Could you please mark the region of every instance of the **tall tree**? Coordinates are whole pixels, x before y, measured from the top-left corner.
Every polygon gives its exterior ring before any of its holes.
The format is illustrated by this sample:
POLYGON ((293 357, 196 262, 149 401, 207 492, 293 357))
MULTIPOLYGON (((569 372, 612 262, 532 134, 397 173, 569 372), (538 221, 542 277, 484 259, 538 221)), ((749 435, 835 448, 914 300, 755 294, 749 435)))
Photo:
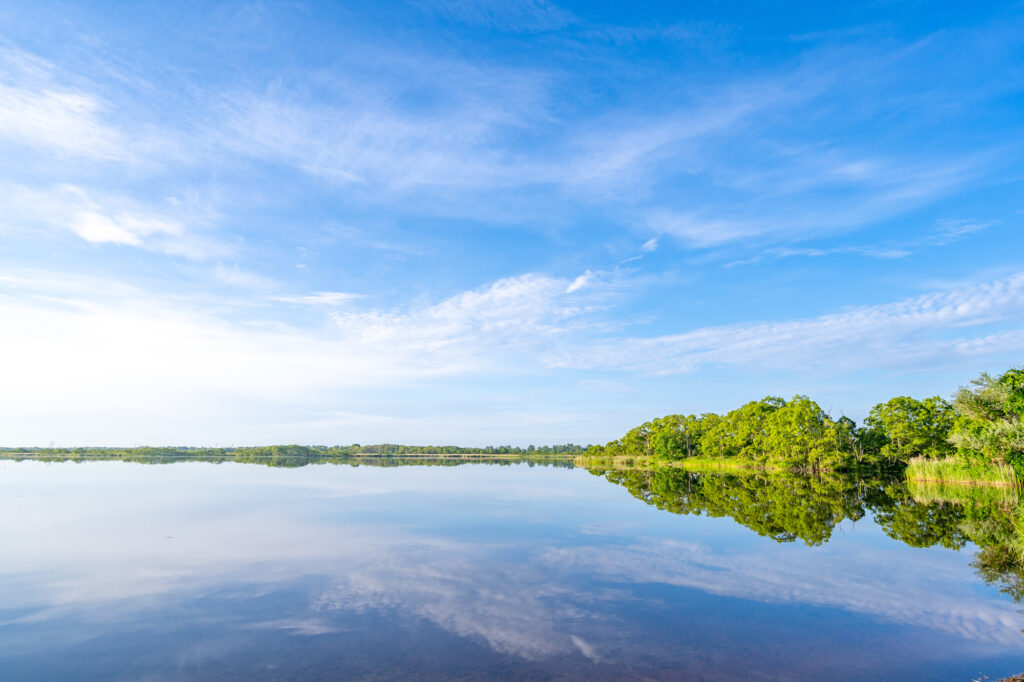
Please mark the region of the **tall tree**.
POLYGON ((880 444, 879 453, 885 460, 905 462, 914 457, 922 456, 932 458, 945 457, 953 454, 954 448, 948 439, 954 423, 955 413, 953 406, 947 401, 937 396, 919 400, 904 395, 874 406, 865 421, 865 427, 871 432, 870 437, 880 444))
POLYGON ((1024 469, 1024 368, 1014 368, 995 378, 984 372, 968 386, 960 388, 955 395, 954 402, 958 415, 950 439, 957 446, 959 454, 968 459, 987 461, 999 464, 1011 464, 1019 471, 1024 469))

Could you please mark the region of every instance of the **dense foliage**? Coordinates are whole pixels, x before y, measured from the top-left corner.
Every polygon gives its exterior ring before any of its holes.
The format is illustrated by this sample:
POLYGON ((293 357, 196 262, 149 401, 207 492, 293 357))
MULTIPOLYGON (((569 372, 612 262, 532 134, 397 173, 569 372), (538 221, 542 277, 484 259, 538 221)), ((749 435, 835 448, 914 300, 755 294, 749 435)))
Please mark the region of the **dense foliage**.
POLYGON ((638 457, 668 460, 702 457, 733 458, 756 465, 815 470, 844 468, 862 461, 865 457, 855 424, 845 417, 835 420, 810 398, 799 395, 788 401, 774 396, 750 403, 723 415, 708 413, 701 415, 672 415, 653 420, 633 429, 620 439, 603 446, 590 446, 587 456, 610 457, 638 457))
POLYGON ((866 419, 860 436, 871 452, 875 452, 883 459, 890 462, 906 461, 917 456, 936 458, 952 455, 955 447, 948 441, 955 417, 954 408, 949 402, 937 396, 921 400, 902 396, 874 406, 866 419))
POLYGON ((1012 369, 999 377, 994 378, 984 373, 969 386, 961 388, 953 398, 957 414, 950 439, 964 457, 973 460, 991 461, 1013 465, 1020 473, 1024 466, 1024 369, 1012 369))
POLYGON ((936 395, 922 400, 902 395, 874 406, 860 428, 846 416, 834 419, 808 396, 798 395, 789 400, 771 396, 744 405, 725 414, 670 415, 644 423, 603 446, 591 446, 586 453, 591 458, 638 458, 661 461, 713 458, 750 466, 814 471, 855 469, 866 467, 905 465, 912 459, 940 460, 952 456, 994 465, 1009 463, 1024 468, 1024 369, 1012 369, 996 379, 984 374, 969 387, 959 389, 952 403, 936 395))

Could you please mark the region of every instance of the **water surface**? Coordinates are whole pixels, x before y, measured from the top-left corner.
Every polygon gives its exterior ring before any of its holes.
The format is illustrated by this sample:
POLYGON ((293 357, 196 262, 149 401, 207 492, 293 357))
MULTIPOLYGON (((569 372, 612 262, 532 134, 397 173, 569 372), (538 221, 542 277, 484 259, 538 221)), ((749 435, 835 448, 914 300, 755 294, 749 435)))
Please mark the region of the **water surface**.
POLYGON ((700 476, 678 472, 600 472, 544 466, 369 467, 326 464, 281 469, 248 464, 0 461, 0 678, 7 680, 380 679, 803 679, 967 680, 985 675, 994 679, 1024 671, 1024 619, 1014 598, 1014 567, 999 565, 1000 547, 975 544, 1002 532, 998 513, 982 518, 962 505, 915 501, 899 484, 700 476))

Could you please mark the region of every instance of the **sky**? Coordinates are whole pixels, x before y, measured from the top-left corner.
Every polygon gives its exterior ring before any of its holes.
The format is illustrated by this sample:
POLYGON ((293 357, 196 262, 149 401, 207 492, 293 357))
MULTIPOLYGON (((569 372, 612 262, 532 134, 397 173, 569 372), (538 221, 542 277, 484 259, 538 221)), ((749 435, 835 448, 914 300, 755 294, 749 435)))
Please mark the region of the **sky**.
POLYGON ((892 1, 856 3, 715 2, 685 3, 412 2, 398 3, 0 2, 0 445, 213 445, 381 442, 479 444, 604 443, 646 419, 670 413, 722 412, 767 395, 808 394, 832 414, 862 419, 873 405, 896 395, 947 396, 982 371, 1000 372, 1024 360, 1024 4, 892 1))

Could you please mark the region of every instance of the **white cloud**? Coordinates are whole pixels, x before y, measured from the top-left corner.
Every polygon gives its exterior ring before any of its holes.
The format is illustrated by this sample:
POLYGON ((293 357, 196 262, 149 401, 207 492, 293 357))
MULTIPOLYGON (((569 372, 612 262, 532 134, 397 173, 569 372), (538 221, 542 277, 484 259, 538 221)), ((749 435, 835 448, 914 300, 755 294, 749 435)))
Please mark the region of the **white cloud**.
POLYGON ((932 240, 938 245, 946 245, 960 240, 970 235, 984 230, 995 224, 994 221, 954 220, 944 220, 939 222, 939 228, 932 240))
POLYGON ((761 253, 752 257, 727 263, 724 267, 733 267, 759 263, 766 260, 775 260, 793 257, 810 257, 814 258, 840 254, 850 254, 882 259, 900 259, 911 255, 912 251, 905 248, 899 248, 888 246, 839 246, 824 248, 804 248, 782 247, 768 249, 761 253))
MULTIPOLYGON (((417 504, 395 507, 394 500, 462 499, 479 505, 479 520, 507 527, 510 520, 527 525, 566 505, 598 520, 641 503, 613 493, 602 480, 580 486, 582 471, 539 477, 517 469, 466 472, 469 478, 438 470, 320 467, 286 470, 239 465, 182 464, 156 469, 105 462, 84 465, 25 462, 4 468, 5 484, 26 493, 0 497, 0 530, 10 557, 0 566, 0 578, 21 588, 0 593, 0 605, 11 619, 45 622, 91 615, 90 637, 109 623, 124 623, 126 613, 162 613, 170 603, 182 604, 229 584, 238 596, 258 594, 312 575, 319 579, 307 602, 293 600, 282 618, 249 625, 318 635, 344 626, 344 613, 375 609, 415 617, 506 654, 534 660, 578 652, 592 660, 621 663, 666 655, 655 648, 676 640, 673 632, 653 641, 627 627, 652 604, 629 585, 673 585, 744 600, 835 609, 1017 650, 1022 647, 1016 606, 993 591, 963 590, 977 581, 964 553, 917 549, 905 572, 881 572, 877 568, 901 562, 907 547, 860 533, 861 526, 846 528, 826 546, 812 549, 776 543, 721 520, 726 546, 643 535, 636 527, 604 528, 607 541, 582 545, 569 527, 538 524, 530 538, 436 537, 429 523, 409 529, 417 504), (537 507, 537 495, 551 495, 558 505, 539 504, 539 518, 523 511, 537 507), (356 524, 337 512, 360 509, 356 524), (36 485, 45 474, 45 491, 36 485), (256 526, 260 533, 238 532, 256 526)), ((693 623, 721 623, 721 615, 694 612, 693 623)), ((655 528, 644 515, 635 515, 641 528, 655 528)))
MULTIPOLYGON (((1024 342, 1024 329, 1015 323, 1024 318, 1024 273, 986 284, 973 284, 887 304, 850 308, 815 318, 709 327, 677 334, 645 337, 624 337, 603 319, 614 292, 594 284, 569 292, 572 281, 535 274, 509 278, 429 304, 412 304, 396 310, 372 309, 339 291, 277 297, 324 310, 327 325, 310 331, 281 323, 267 295, 262 304, 211 309, 207 303, 163 297, 110 282, 38 273, 29 277, 12 273, 0 282, 0 313, 7 331, 0 339, 0 366, 7 389, 0 396, 0 410, 10 435, 21 432, 32 443, 57 420, 72 432, 109 434, 102 438, 120 438, 120 420, 132 414, 140 424, 166 424, 168 410, 193 430, 210 420, 286 404, 303 414, 275 417, 280 429, 299 422, 327 427, 353 421, 332 414, 381 411, 337 402, 339 393, 371 389, 388 394, 438 379, 539 375, 562 369, 621 370, 643 376, 692 371, 711 364, 770 369, 814 369, 827 375, 876 368, 910 368, 1018 353, 1024 342)), ((518 412, 505 402, 484 405, 476 398, 475 407, 534 425, 538 415, 518 412)), ((469 401, 471 395, 445 389, 451 400, 469 401)), ((554 423, 573 417, 562 413, 554 423)))
POLYGON ((277 87, 264 92, 239 91, 226 94, 215 111, 220 120, 212 144, 255 158, 286 163, 306 173, 373 197, 398 197, 425 188, 471 192, 526 184, 536 161, 527 161, 504 143, 504 135, 550 119, 546 109, 551 96, 552 77, 540 71, 502 67, 419 54, 372 51, 355 59, 352 69, 329 82, 329 97, 312 98, 277 87), (397 92, 421 83, 432 83, 431 104, 421 107, 404 107, 397 92))
POLYGON ((462 547, 443 550, 435 546, 418 546, 392 547, 377 556, 364 557, 365 569, 352 571, 322 596, 318 606, 323 610, 350 609, 395 609, 418 616, 462 637, 481 638, 495 651, 533 660, 569 651, 573 646, 572 639, 559 631, 558 623, 572 616, 575 609, 557 599, 559 589, 544 585, 535 566, 487 564, 488 568, 481 570, 485 560, 462 547))
POLYGON ((458 294, 436 304, 413 308, 400 312, 367 312, 333 313, 332 317, 344 341, 365 348, 386 349, 387 357, 429 373, 446 373, 499 367, 513 356, 524 353, 526 358, 538 348, 554 343, 582 322, 582 315, 594 309, 593 302, 578 295, 567 298, 571 284, 564 279, 535 274, 529 274, 499 280, 487 286, 458 294))
POLYGON ((125 244, 135 246, 141 245, 141 241, 137 235, 121 226, 113 220, 93 211, 80 211, 74 217, 71 223, 71 229, 83 239, 93 243, 111 242, 117 244, 125 244))
POLYGON ((587 285, 593 277, 593 273, 591 271, 587 270, 584 274, 580 275, 573 280, 566 289, 566 293, 572 293, 581 289, 587 285))
POLYGON ((701 247, 715 246, 757 234, 764 228, 751 224, 723 219, 703 219, 692 213, 681 213, 668 210, 658 210, 651 213, 646 220, 645 228, 672 236, 694 246, 701 247))
POLYGON ((124 157, 124 142, 118 131, 104 122, 101 115, 107 104, 97 96, 57 83, 54 65, 22 51, 8 47, 0 49, 0 136, 11 143, 22 145, 27 144, 60 153, 78 154, 101 159, 116 159, 124 157))
MULTIPOLYGON (((559 344, 590 308, 583 292, 567 295, 568 280, 534 275, 505 279, 431 305, 413 306, 401 311, 330 311, 328 326, 309 332, 280 323, 271 310, 255 311, 250 303, 230 312, 235 322, 226 322, 223 307, 211 312, 207 302, 174 299, 82 278, 54 278, 39 273, 34 277, 16 277, 0 289, 0 312, 6 332, 0 339, 0 368, 6 389, 0 397, 7 438, 15 438, 14 426, 23 431, 50 430, 55 418, 91 433, 98 424, 117 440, 120 422, 130 413, 154 426, 172 410, 176 420, 198 423, 286 402, 319 419, 326 408, 338 410, 337 393, 353 388, 397 390, 428 378, 542 369, 536 362, 537 349, 559 344)), ((340 298, 313 294, 318 303, 340 298)))
POLYGON ((722 136, 742 126, 757 114, 801 95, 783 90, 772 80, 760 83, 728 84, 701 98, 691 98, 655 113, 635 110, 617 111, 613 114, 591 120, 566 134, 564 144, 558 148, 558 157, 545 159, 538 169, 528 169, 535 179, 541 179, 592 201, 627 201, 631 204, 651 202, 651 190, 662 174, 703 172, 705 145, 711 145, 722 136))
POLYGON ((832 367, 832 371, 891 366, 935 361, 963 354, 994 354, 1011 352, 1024 336, 1024 328, 996 333, 984 332, 977 336, 946 336, 972 326, 1024 319, 1024 272, 998 281, 932 293, 894 303, 856 307, 810 319, 719 326, 659 337, 621 339, 579 352, 571 366, 627 369, 660 373, 687 372, 706 365, 733 365, 780 368, 832 367))
POLYGON ((786 546, 757 545, 757 552, 718 553, 699 543, 660 540, 619 547, 567 547, 549 550, 545 558, 555 568, 584 570, 614 581, 685 586, 720 595, 777 603, 793 603, 841 608, 882 618, 887 621, 944 630, 970 639, 995 642, 1020 648, 1020 619, 1013 605, 995 597, 974 601, 968 609, 952 590, 937 585, 962 585, 964 573, 945 562, 933 561, 930 573, 917 572, 912 576, 880 575, 876 568, 889 560, 889 551, 844 545, 835 551, 802 554, 801 561, 792 561, 786 546), (840 562, 847 571, 833 570, 840 562))
POLYGON ((78 153, 101 158, 116 158, 121 155, 116 132, 100 122, 97 115, 100 109, 98 101, 90 96, 73 92, 49 91, 37 92, 0 83, 0 134, 9 142, 20 144, 29 144, 60 152, 78 153))
POLYGON ((348 292, 315 292, 309 295, 293 296, 275 296, 272 300, 302 305, 323 306, 334 307, 342 304, 347 303, 362 297, 362 295, 348 292))
MULTIPOLYGON (((927 164, 895 159, 876 171, 868 182, 843 183, 842 194, 837 196, 835 181, 820 167, 820 161, 800 159, 802 155, 812 155, 815 151, 802 151, 799 155, 787 154, 767 171, 748 170, 741 163, 715 170, 713 174, 720 188, 731 191, 731 201, 708 203, 698 196, 689 201, 686 211, 663 206, 644 209, 633 221, 638 229, 671 235, 689 246, 708 248, 741 241, 758 243, 802 240, 849 232, 895 216, 962 189, 978 179, 993 162, 991 155, 979 154, 970 156, 933 159, 927 164)), ((846 247, 836 249, 884 257, 869 247, 846 247)), ((906 256, 906 249, 891 249, 889 258, 906 256)))
POLYGON ((233 249, 207 235, 210 218, 204 211, 197 212, 190 206, 180 201, 157 205, 137 201, 128 196, 92 191, 76 185, 65 183, 45 188, 35 188, 13 183, 0 183, 0 210, 0 229, 26 231, 67 231, 90 243, 129 246, 199 261, 228 256, 233 249))
MULTIPOLYGON (((271 82, 263 89, 241 86, 172 98, 173 105, 190 112, 191 126, 176 129, 165 121, 127 125, 114 113, 129 109, 159 120, 138 98, 140 90, 117 78, 100 88, 69 65, 56 66, 15 48, 0 52, 7 77, 0 84, 0 133, 16 144, 30 144, 99 158, 160 157, 157 161, 235 165, 239 158, 282 164, 342 186, 364 198, 394 206, 419 191, 419 210, 510 222, 525 214, 540 221, 568 197, 591 206, 614 206, 636 228, 671 235, 700 248, 755 237, 793 239, 858 228, 955 192, 984 173, 1001 150, 992 148, 976 154, 840 148, 834 141, 798 137, 782 122, 820 116, 828 122, 852 75, 877 94, 878 108, 901 102, 906 93, 893 85, 915 67, 911 50, 821 47, 751 79, 731 74, 712 83, 665 82, 654 97, 623 109, 609 104, 584 113, 560 95, 577 85, 566 75, 590 57, 586 50, 570 51, 549 68, 498 65, 496 61, 462 59, 355 40, 343 53, 345 68, 271 82), (510 189, 543 194, 540 201, 504 200, 510 189), (905 69, 893 75, 885 66, 895 60, 905 69), (815 189, 830 191, 826 201, 814 201, 815 189), (796 200, 804 208, 797 217, 788 208, 796 200), (836 188, 849 194, 836 200, 836 188), (429 90, 427 99, 411 94, 429 90)), ((517 3, 426 3, 432 9, 477 25, 532 30, 568 24, 572 16, 551 3, 531 0, 517 3)), ((139 237, 108 223, 82 232, 129 245, 139 237)), ((628 73, 631 64, 611 60, 610 73, 628 73)), ((672 27, 646 27, 659 35, 672 27)), ((922 55, 935 48, 921 44, 922 55)))
MULTIPOLYGON (((195 465, 162 470, 159 478, 102 463, 74 473, 59 464, 48 478, 50 488, 68 491, 54 500, 30 494, 5 502, 33 520, 16 528, 9 513, 0 520, 0 530, 10 549, 21 547, 17 560, 0 566, 0 577, 34 576, 29 587, 0 597, 0 607, 28 612, 36 623, 98 609, 100 622, 194 596, 221 584, 273 586, 303 576, 324 576, 328 584, 289 618, 254 623, 249 627, 283 629, 312 634, 332 631, 339 623, 331 612, 388 608, 421 618, 462 637, 483 641, 496 651, 531 659, 574 652, 578 646, 562 625, 594 629, 578 622, 581 611, 601 597, 589 592, 576 595, 570 586, 544 584, 550 579, 536 562, 505 561, 492 555, 496 545, 410 535, 392 524, 338 525, 305 513, 314 507, 259 502, 255 490, 300 488, 306 498, 336 508, 347 497, 359 497, 358 506, 379 504, 374 496, 423 495, 423 472, 341 467, 300 469, 287 472, 240 466, 204 467, 204 485, 194 489, 195 465), (113 490, 143 511, 131 518, 118 513, 105 501, 113 490), (236 514, 210 518, 209 505, 221 505, 232 499, 236 514), (237 521, 262 528, 259 534, 238 534, 237 521), (59 539, 40 547, 37 540, 45 527, 59 539), (182 489, 193 490, 187 509, 182 508, 182 489), (81 476, 97 476, 84 493, 81 476)), ((488 480, 492 493, 513 500, 534 499, 538 490, 524 491, 524 479, 506 470, 499 481, 488 480)), ((429 494, 465 494, 460 481, 429 475, 429 494)), ((26 463, 14 476, 31 476, 35 463, 26 463)), ((553 486, 551 493, 564 500, 567 491, 553 486)))
POLYGON ((143 246, 143 238, 156 234, 180 235, 184 230, 180 224, 154 217, 125 214, 119 214, 112 217, 106 216, 95 210, 83 209, 75 212, 69 227, 84 240, 94 243, 106 242, 136 246, 143 246))
POLYGON ((235 264, 229 266, 219 262, 214 269, 214 276, 218 279, 230 285, 240 287, 252 289, 269 289, 277 285, 273 280, 242 268, 235 264))
POLYGON ((597 654, 595 647, 576 635, 570 635, 570 639, 574 645, 578 648, 583 655, 595 663, 599 663, 601 661, 601 657, 597 654))
MULTIPOLYGON (((679 95, 657 107, 608 108, 596 116, 558 108, 566 71, 506 66, 363 44, 346 51, 346 69, 315 80, 257 90, 229 87, 200 101, 178 101, 199 124, 177 131, 165 123, 116 129, 111 123, 114 105, 88 90, 94 84, 24 52, 8 49, 2 54, 9 73, 0 102, 0 132, 11 140, 100 158, 153 157, 150 161, 236 163, 237 156, 291 167, 342 186, 361 197, 397 205, 417 194, 417 210, 510 222, 525 215, 538 221, 551 215, 534 201, 504 200, 510 190, 544 193, 541 203, 569 198, 589 205, 612 206, 637 229, 652 230, 702 248, 755 237, 791 239, 860 227, 949 194, 984 172, 992 155, 929 157, 891 152, 889 158, 809 143, 797 149, 777 121, 813 112, 840 87, 849 52, 822 50, 816 61, 788 63, 754 79, 730 78, 715 86, 678 84, 679 95), (849 197, 814 201, 813 190, 845 188, 849 197), (733 154, 737 137, 750 142, 753 154, 733 154), (406 94, 426 85, 432 93, 427 103, 406 94), (532 148, 521 143, 524 132, 545 142, 532 148), (786 208, 795 200, 805 208, 798 217, 786 208), (700 188, 715 187, 712 202, 700 188), (674 190, 659 194, 668 180, 674 190)), ((529 28, 569 16, 551 4, 533 1, 513 4, 475 3, 435 8, 479 25, 529 28)), ((124 245, 144 241, 134 231, 89 218, 81 233, 124 245)), ((868 54, 872 76, 887 84, 881 56, 868 54)), ((109 87, 107 97, 130 99, 138 93, 109 87)), ((178 238, 166 250, 187 243, 178 238)), ((186 247, 193 257, 202 247, 186 247)))

